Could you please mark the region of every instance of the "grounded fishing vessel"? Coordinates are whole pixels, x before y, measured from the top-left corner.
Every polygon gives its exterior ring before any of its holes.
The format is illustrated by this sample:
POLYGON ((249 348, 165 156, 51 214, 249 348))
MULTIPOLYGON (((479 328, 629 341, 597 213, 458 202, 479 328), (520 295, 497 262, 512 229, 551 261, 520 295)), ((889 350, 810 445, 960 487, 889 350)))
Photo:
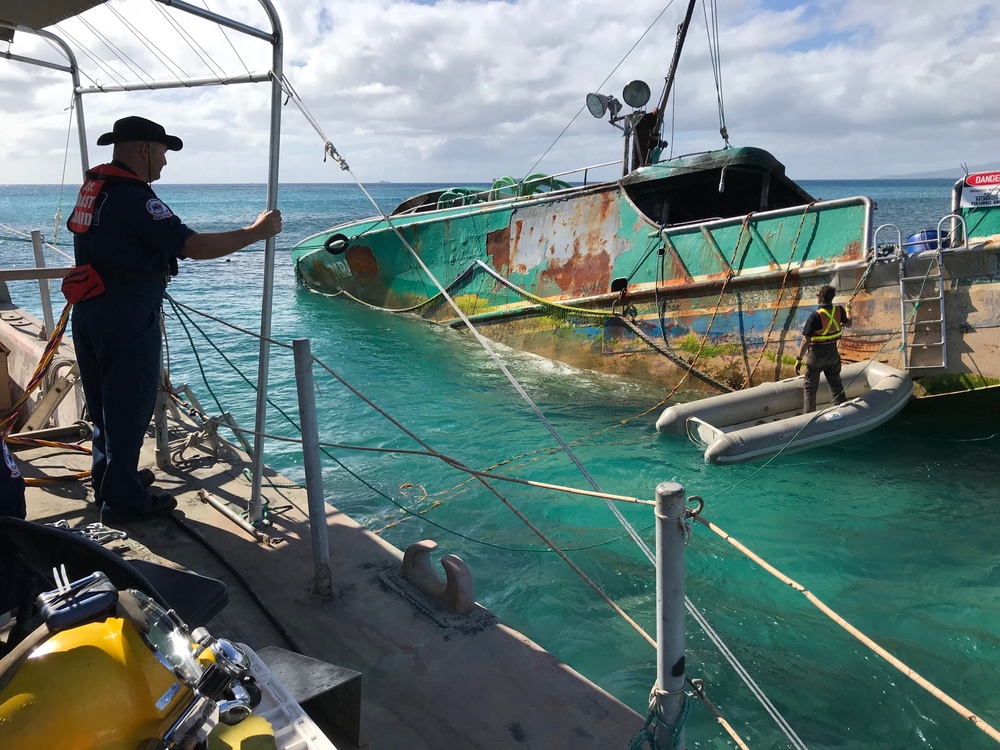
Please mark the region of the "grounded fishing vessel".
POLYGON ((906 241, 895 226, 874 227, 874 204, 866 197, 818 201, 785 175, 784 166, 765 150, 731 147, 670 159, 662 158, 662 117, 691 10, 689 6, 659 107, 647 112, 648 86, 630 83, 622 96, 633 110, 624 115, 616 98, 590 94, 587 107, 626 132, 623 176, 613 181, 588 184, 585 169, 548 176, 537 173, 519 181, 505 176, 485 189, 455 188, 414 195, 386 216, 345 223, 303 240, 293 251, 297 277, 313 291, 348 297, 381 310, 412 314, 442 325, 461 327, 463 314, 486 336, 509 346, 584 367, 672 384, 684 378, 723 391, 790 376, 800 332, 818 287, 830 283, 852 300, 857 323, 840 343, 845 359, 876 359, 921 379, 921 395, 1000 383, 1000 353, 996 347, 1000 286, 1000 172, 973 174, 954 185, 951 214, 906 241))

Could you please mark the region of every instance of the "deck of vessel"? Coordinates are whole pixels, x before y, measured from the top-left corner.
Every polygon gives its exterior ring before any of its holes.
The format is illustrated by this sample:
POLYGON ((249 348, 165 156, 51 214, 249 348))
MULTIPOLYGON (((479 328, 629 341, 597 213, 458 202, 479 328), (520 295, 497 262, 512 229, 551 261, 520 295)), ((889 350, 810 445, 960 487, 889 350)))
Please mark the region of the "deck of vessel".
MULTIPOLYGON (((312 594, 313 566, 305 489, 265 487, 264 496, 275 506, 288 507, 273 516, 268 535, 283 540, 271 545, 261 543, 198 496, 202 490, 242 511, 251 488, 242 471, 250 465, 247 455, 233 449, 218 460, 206 449, 187 450, 173 468, 156 469, 151 431, 144 447, 143 464, 157 471, 157 486, 176 495, 179 504, 172 517, 120 525, 130 539, 108 545, 128 556, 139 556, 192 570, 226 581, 232 594, 229 605, 208 627, 211 633, 248 643, 258 650, 270 645, 288 649, 292 646, 216 554, 235 567, 303 654, 363 673, 362 734, 365 746, 376 748, 626 747, 644 721, 639 715, 481 607, 466 615, 453 614, 437 605, 401 576, 402 553, 328 503, 326 510, 334 595, 323 599, 312 594)), ((72 481, 27 488, 28 519, 46 524, 63 518, 73 527, 100 520, 88 484, 72 481)), ((15 454, 26 478, 56 477, 89 468, 89 456, 59 448, 18 449, 15 454)), ((170 438, 179 440, 194 427, 173 423, 170 438)), ((270 472, 264 485, 291 483, 270 472)), ((341 737, 338 748, 355 746, 341 737)))

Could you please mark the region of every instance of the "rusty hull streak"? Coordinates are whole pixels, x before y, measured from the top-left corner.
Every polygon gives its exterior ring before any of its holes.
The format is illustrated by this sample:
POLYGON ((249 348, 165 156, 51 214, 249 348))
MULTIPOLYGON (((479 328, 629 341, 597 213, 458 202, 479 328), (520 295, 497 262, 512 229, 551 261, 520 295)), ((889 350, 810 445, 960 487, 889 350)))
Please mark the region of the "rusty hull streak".
POLYGON ((350 245, 345 254, 345 259, 353 275, 358 278, 369 276, 373 276, 378 274, 378 264, 373 252, 369 246, 361 245, 350 245))
MULTIPOLYGON (((486 250, 487 256, 491 259, 493 267, 503 275, 509 274, 510 254, 510 226, 487 233, 486 250)), ((520 231, 520 224, 518 227, 518 234, 520 231)))
POLYGON ((541 279, 553 281, 564 293, 576 295, 601 293, 607 290, 611 273, 611 258, 606 251, 595 253, 581 253, 580 248, 581 238, 577 237, 574 241, 574 247, 572 255, 565 263, 557 265, 553 263, 541 274, 541 279))
MULTIPOLYGON (((596 216, 592 206, 575 208, 568 217, 561 218, 556 214, 552 214, 552 227, 565 229, 572 238, 572 254, 562 263, 550 262, 540 275, 540 280, 553 282, 563 295, 574 296, 600 294, 608 291, 612 270, 612 260, 607 248, 607 240, 601 231, 607 222, 613 218, 613 211, 617 209, 617 191, 610 191, 601 195, 596 216)), ((555 256, 555 246, 549 248, 549 256, 555 256)))
POLYGON ((848 243, 846 246, 845 260, 853 261, 864 260, 865 254, 862 250, 861 242, 856 240, 848 243))
MULTIPOLYGON (((516 248, 521 245, 524 226, 524 219, 518 219, 513 222, 514 225, 515 235, 513 240, 508 247, 508 266, 510 262, 511 248, 516 252, 516 248)), ((509 273, 527 274, 528 270, 527 266, 523 264, 519 264, 514 268, 510 268, 509 273)))

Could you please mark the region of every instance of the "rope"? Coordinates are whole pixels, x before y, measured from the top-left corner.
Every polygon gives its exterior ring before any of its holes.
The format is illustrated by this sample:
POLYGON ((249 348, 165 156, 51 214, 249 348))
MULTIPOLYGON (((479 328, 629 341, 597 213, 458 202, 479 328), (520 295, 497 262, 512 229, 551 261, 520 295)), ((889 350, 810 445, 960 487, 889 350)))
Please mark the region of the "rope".
POLYGON ((722 715, 714 704, 707 696, 704 686, 704 682, 699 679, 690 679, 686 681, 692 688, 694 693, 715 717, 718 722, 734 741, 741 750, 749 750, 748 746, 746 745, 728 722, 722 715))
POLYGON ((725 111, 722 80, 721 59, 721 50, 719 42, 718 13, 716 0, 703 3, 709 51, 716 88, 719 117, 720 133, 727 148, 729 147, 729 138, 725 120, 725 111), (709 3, 712 9, 711 19, 709 19, 709 3))
MULTIPOLYGON (((29 243, 33 242, 30 233, 26 233, 6 224, 0 223, 0 227, 16 234, 19 237, 9 237, 3 238, 4 241, 11 242, 22 242, 29 243)), ((43 244, 55 253, 59 253, 68 259, 73 260, 73 255, 64 251, 59 249, 54 243, 48 243, 43 241, 43 244)), ((56 210, 58 215, 59 209, 56 210)))
POLYGON ((764 336, 764 344, 756 362, 748 373, 747 378, 743 385, 744 388, 751 384, 752 378, 761 362, 766 351, 766 346, 777 318, 780 305, 787 282, 791 275, 791 267, 807 214, 816 201, 812 201, 805 206, 798 229, 784 273, 778 295, 774 303, 774 311, 768 328, 764 336))
MULTIPOLYGON (((850 296, 848 302, 849 305, 864 286, 870 274, 877 262, 877 252, 873 251, 871 257, 867 266, 854 290, 850 296)), ((902 264, 902 259, 899 260, 902 264)))
POLYGON ((657 700, 659 696, 670 695, 665 691, 660 691, 654 686, 651 692, 649 709, 646 722, 629 744, 629 750, 639 750, 648 744, 650 750, 663 750, 663 745, 656 743, 654 731, 649 727, 664 727, 670 734, 671 741, 670 747, 675 749, 679 747, 680 743, 681 732, 690 712, 691 704, 686 693, 682 695, 682 704, 676 725, 672 725, 660 719, 658 709, 659 705, 657 700))
MULTIPOLYGON (((652 29, 669 8, 673 4, 674 0, 670 0, 606 77, 593 91, 600 91, 615 73, 624 63, 645 37, 652 29)), ((545 157, 568 130, 586 107, 585 103, 574 115, 569 122, 527 171, 530 172, 534 171, 545 157)))
POLYGON ((10 433, 18 417, 25 407, 31 395, 43 380, 55 356, 63 337, 69 317, 72 304, 67 304, 55 326, 53 331, 47 342, 34 373, 24 388, 23 393, 7 413, 0 420, 0 433, 4 436, 10 433))
MULTIPOLYGON (((527 552, 539 552, 537 548, 513 548, 470 537, 422 516, 401 504, 397 500, 366 481, 324 448, 332 448, 359 451, 395 453, 436 457, 460 470, 470 473, 476 472, 458 461, 431 449, 424 451, 401 449, 376 448, 343 444, 323 443, 321 447, 324 454, 359 482, 410 516, 420 518, 436 528, 472 543, 508 551, 527 552)), ((405 428, 320 360, 313 359, 344 386, 378 413, 404 432, 409 434, 405 428)), ((168 294, 166 298, 176 310, 187 310, 253 338, 261 338, 259 334, 242 328, 176 301, 168 294)), ((198 351, 183 319, 179 317, 193 351, 201 375, 220 412, 225 411, 207 381, 207 377, 198 351)), ((188 318, 189 323, 196 329, 226 362, 253 390, 257 386, 239 370, 198 326, 188 318)), ((256 432, 248 429, 231 427, 235 432, 280 442, 301 443, 301 439, 256 432)), ((267 402, 299 432, 299 425, 280 407, 270 400, 267 402)), ((573 551, 588 549, 615 541, 622 537, 616 537, 600 544, 568 549, 573 551)), ((291 350, 290 344, 268 338, 269 344, 291 350)), ((622 496, 608 495, 608 498, 645 503, 639 500, 622 496)), ((582 494, 598 495, 584 490, 573 490, 582 494)), ((204 419, 208 419, 207 415, 201 414, 204 419)), ((191 408, 192 414, 197 411, 191 408)))
POLYGON ((713 378, 709 375, 695 368, 692 362, 687 362, 678 355, 662 346, 654 339, 650 337, 637 325, 633 323, 623 316, 619 315, 616 317, 647 344, 679 367, 687 369, 688 373, 705 383, 723 392, 733 392, 733 388, 713 378))
POLYGON ((732 257, 729 262, 729 269, 720 289, 719 296, 712 315, 707 327, 699 349, 688 365, 687 370, 678 382, 663 400, 663 404, 675 394, 686 379, 692 372, 706 345, 713 325, 718 313, 729 282, 734 277, 733 267, 737 257, 744 232, 747 230, 748 224, 753 215, 753 211, 744 217, 735 245, 732 257))
MULTIPOLYGON (((477 480, 493 494, 554 552, 593 590, 622 618, 649 642, 655 646, 655 641, 626 613, 606 594, 550 539, 517 508, 482 476, 476 476, 477 480)), ((424 453, 412 450, 395 449, 395 452, 406 454, 422 453, 433 456, 474 475, 483 473, 476 472, 455 459, 439 453, 420 438, 388 414, 377 407, 323 362, 313 357, 312 359, 341 383, 392 423, 405 434, 424 448, 424 453)), ((245 433, 256 437, 287 442, 300 443, 300 439, 288 438, 247 430, 240 430, 245 433)), ((464 538, 469 538, 447 529, 425 518, 429 523, 464 538)), ((611 500, 603 498, 605 503, 614 510, 615 514, 621 516, 620 512, 611 504, 611 500)), ((629 525, 630 535, 642 541, 636 530, 629 525)), ((359 446, 358 449, 381 452, 387 449, 363 448, 359 446)), ((403 510, 402 505, 389 498, 395 504, 403 510)), ((497 546, 484 542, 479 542, 488 546, 497 546)))
MULTIPOLYGON (((476 477, 554 552, 624 620, 655 649, 655 641, 566 556, 565 551, 561 550, 500 493, 482 477, 476 477)), ((780 723, 784 721, 759 689, 733 654, 729 650, 687 596, 685 606, 726 659, 730 662, 762 703, 780 723)), ((444 460, 459 469, 474 474, 474 470, 432 449, 358 391, 324 363, 314 357, 315 361, 349 390, 425 448, 424 452, 399 450, 394 452, 428 455, 444 460)), ((419 517, 432 525, 466 540, 496 548, 507 549, 498 545, 473 539, 445 527, 403 506, 395 500, 363 480, 351 471, 341 462, 335 458, 336 462, 361 482, 413 517, 419 517)), ((289 442, 301 442, 297 439, 264 434, 243 429, 244 433, 274 440, 289 442)), ((225 322, 199 311, 192 311, 256 338, 260 335, 225 322)), ((651 562, 655 562, 655 557, 640 536, 637 544, 651 562)), ((352 446, 356 449, 374 451, 386 451, 391 450, 352 446)), ((271 342, 286 349, 291 346, 277 341, 271 342)), ((175 306, 187 309, 193 309, 172 300, 175 306)), ((328 444, 329 447, 348 447, 328 444)), ((604 498, 609 505, 611 500, 604 498)))
POLYGON ((776 578, 805 596, 811 603, 856 639, 922 688, 988 735, 996 742, 1000 743, 1000 732, 980 717, 945 693, 852 625, 803 586, 780 571, 747 548, 732 536, 699 515, 695 515, 694 519, 708 528, 776 578))

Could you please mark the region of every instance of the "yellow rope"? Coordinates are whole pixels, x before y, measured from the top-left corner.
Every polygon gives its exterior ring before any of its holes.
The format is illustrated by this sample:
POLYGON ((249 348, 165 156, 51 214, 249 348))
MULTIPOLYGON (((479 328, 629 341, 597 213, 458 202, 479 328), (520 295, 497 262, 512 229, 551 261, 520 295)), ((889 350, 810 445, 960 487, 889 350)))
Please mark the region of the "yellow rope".
POLYGON ((716 305, 699 348, 684 374, 675 386, 661 402, 653 407, 649 411, 665 403, 677 392, 691 372, 707 344, 711 329, 717 316, 729 282, 734 277, 733 266, 737 257, 744 232, 747 230, 749 222, 753 215, 752 211, 744 217, 734 249, 733 256, 729 263, 729 270, 722 284, 716 305))
POLYGON ((709 698, 705 692, 704 683, 701 679, 693 679, 689 681, 696 695, 715 717, 718 722, 734 741, 741 750, 750 750, 743 741, 709 698))
POLYGON ((66 328, 72 304, 67 304, 55 326, 31 378, 26 386, 21 396, 8 412, 0 420, 0 432, 4 435, 9 434, 18 416, 25 406, 30 396, 41 383, 46 372, 53 362, 66 328))
POLYGON ((768 328, 764 336, 764 341, 759 356, 748 374, 743 386, 744 389, 751 384, 752 378, 760 364, 765 354, 768 341, 778 316, 779 308, 791 269, 797 247, 808 211, 816 202, 810 202, 804 209, 796 237, 793 243, 789 259, 782 280, 782 284, 774 304, 773 314, 768 328))
POLYGON ((694 519, 708 528, 781 581, 802 594, 820 610, 854 637, 918 685, 987 734, 995 741, 1000 743, 1000 732, 981 718, 945 693, 848 622, 803 586, 776 569, 720 528, 698 515, 693 515, 694 519))

